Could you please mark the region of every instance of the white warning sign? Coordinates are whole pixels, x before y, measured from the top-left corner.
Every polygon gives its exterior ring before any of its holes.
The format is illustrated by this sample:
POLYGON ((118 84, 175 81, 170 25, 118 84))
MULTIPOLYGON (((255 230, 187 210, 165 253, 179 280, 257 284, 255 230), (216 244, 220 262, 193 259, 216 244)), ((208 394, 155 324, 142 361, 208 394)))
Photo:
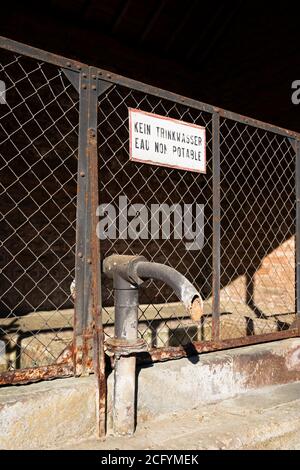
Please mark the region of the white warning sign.
POLYGON ((129 132, 130 160, 174 168, 202 173, 206 173, 206 137, 205 128, 201 126, 166 117, 146 112, 136 109, 129 108, 129 132))

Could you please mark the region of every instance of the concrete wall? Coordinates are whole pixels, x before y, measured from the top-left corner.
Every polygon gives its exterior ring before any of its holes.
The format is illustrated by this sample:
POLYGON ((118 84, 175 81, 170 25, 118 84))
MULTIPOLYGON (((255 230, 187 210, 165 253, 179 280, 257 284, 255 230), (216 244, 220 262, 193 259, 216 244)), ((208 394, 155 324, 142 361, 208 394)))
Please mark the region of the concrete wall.
MULTIPOLYGON (((137 418, 138 424, 158 416, 175 412, 179 414, 187 410, 200 409, 208 403, 212 403, 227 399, 251 390, 273 385, 300 381, 300 339, 291 339, 282 341, 214 353, 203 354, 189 358, 154 364, 148 367, 142 367, 138 370, 137 381, 137 418)), ((84 378, 61 379, 24 386, 5 387, 0 389, 0 449, 24 449, 60 446, 67 442, 75 442, 97 435, 97 398, 95 376, 84 378)), ((108 431, 111 432, 111 417, 113 386, 113 373, 108 377, 108 431)))

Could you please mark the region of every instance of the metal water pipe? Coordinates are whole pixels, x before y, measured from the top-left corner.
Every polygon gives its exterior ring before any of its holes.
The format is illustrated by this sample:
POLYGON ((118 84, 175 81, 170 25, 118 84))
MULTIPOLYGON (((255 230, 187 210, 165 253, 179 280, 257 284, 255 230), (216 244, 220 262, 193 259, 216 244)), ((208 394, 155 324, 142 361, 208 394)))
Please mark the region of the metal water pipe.
POLYGON ((203 313, 203 302, 199 293, 185 277, 173 268, 159 263, 149 262, 142 256, 112 255, 103 261, 103 271, 109 278, 113 279, 115 314, 115 337, 106 341, 107 352, 115 357, 114 374, 113 417, 113 427, 115 435, 132 435, 135 428, 135 417, 136 399, 135 395, 136 385, 136 353, 147 350, 147 345, 143 339, 138 339, 138 324, 139 286, 148 279, 154 279, 162 281, 171 287, 177 296, 184 304, 188 313, 194 321, 198 321, 203 313))

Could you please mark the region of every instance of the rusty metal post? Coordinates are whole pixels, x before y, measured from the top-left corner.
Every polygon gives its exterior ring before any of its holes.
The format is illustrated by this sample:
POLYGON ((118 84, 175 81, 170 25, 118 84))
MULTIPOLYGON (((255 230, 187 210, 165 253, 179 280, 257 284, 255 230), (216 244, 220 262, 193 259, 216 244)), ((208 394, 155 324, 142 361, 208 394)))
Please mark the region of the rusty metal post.
POLYGON ((100 248, 96 232, 96 212, 98 205, 98 171, 97 138, 98 87, 98 81, 94 67, 82 68, 79 83, 80 105, 79 132, 78 183, 77 223, 76 254, 76 288, 74 332, 75 336, 75 370, 77 376, 87 375, 94 370, 96 376, 98 397, 98 435, 103 438, 105 434, 106 392, 104 345, 103 330, 101 317, 100 248))
POLYGON ((295 141, 296 159, 296 173, 295 177, 296 181, 295 180, 296 192, 296 234, 295 239, 296 261, 296 310, 298 325, 298 329, 300 332, 300 142, 298 139, 295 141))
POLYGON ((93 326, 93 366, 96 377, 97 384, 98 404, 98 433, 99 437, 104 437, 106 432, 106 383, 105 366, 104 343, 104 334, 102 322, 101 287, 100 256, 100 242, 96 233, 97 223, 96 212, 99 204, 98 181, 98 155, 97 132, 98 102, 98 97, 102 89, 101 84, 97 79, 96 69, 89 66, 89 117, 88 140, 88 153, 90 176, 90 193, 91 215, 91 237, 90 258, 87 260, 91 268, 91 274, 92 276, 90 288, 91 304, 91 314, 93 326))
POLYGON ((90 175, 88 157, 88 136, 89 114, 89 69, 86 67, 80 71, 79 84, 79 96, 80 100, 79 109, 79 137, 78 160, 77 203, 76 226, 76 249, 75 272, 76 295, 75 301, 74 335, 75 351, 74 362, 75 374, 79 376, 88 374, 88 356, 87 352, 89 347, 87 336, 87 326, 90 321, 90 317, 88 296, 90 279, 90 267, 88 263, 90 246, 90 211, 89 188, 89 179, 90 175))
POLYGON ((212 340, 215 341, 219 340, 220 332, 220 117, 218 112, 214 112, 212 120, 212 142, 213 164, 213 279, 212 286, 213 294, 212 327, 212 340))

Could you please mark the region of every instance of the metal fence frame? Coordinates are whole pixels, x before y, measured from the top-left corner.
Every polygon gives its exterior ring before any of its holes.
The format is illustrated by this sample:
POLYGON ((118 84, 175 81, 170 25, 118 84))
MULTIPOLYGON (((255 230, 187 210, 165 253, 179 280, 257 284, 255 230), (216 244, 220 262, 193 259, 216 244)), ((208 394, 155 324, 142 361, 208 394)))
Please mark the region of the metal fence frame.
POLYGON ((101 347, 101 335, 99 331, 99 322, 100 300, 93 297, 97 296, 97 289, 100 266, 92 260, 97 259, 98 243, 91 243, 91 225, 95 223, 96 212, 92 208, 97 206, 97 191, 94 168, 97 163, 97 156, 95 150, 95 137, 97 105, 97 99, 93 101, 94 87, 92 83, 93 68, 81 63, 22 44, 6 38, 0 37, 0 48, 60 67, 70 81, 78 90, 80 103, 79 116, 78 169, 77 198, 76 257, 75 261, 77 294, 75 304, 74 333, 74 342, 72 347, 61 363, 43 367, 8 372, 0 374, 0 384, 17 383, 23 383, 56 377, 76 376, 85 375, 98 368, 97 362, 100 357, 99 353, 94 355, 95 362, 93 365, 93 340, 97 346, 96 351, 101 347))
POLYGON ((295 187, 296 203, 296 302, 297 319, 300 318, 300 221, 300 134, 289 130, 207 104, 121 76, 101 69, 97 69, 97 74, 104 83, 116 84, 134 90, 140 91, 176 103, 180 103, 195 109, 211 113, 213 122, 213 140, 212 144, 213 154, 213 309, 212 316, 213 330, 212 341, 193 342, 190 347, 164 347, 150 350, 147 354, 139 353, 137 358, 138 362, 161 361, 188 356, 196 352, 197 353, 220 350, 300 336, 300 324, 288 330, 224 340, 219 339, 220 315, 220 236, 221 228, 220 221, 220 118, 225 118, 279 135, 288 138, 294 147, 296 155, 296 183, 295 187))
POLYGON ((138 356, 139 362, 160 361, 182 357, 197 352, 212 351, 299 336, 300 325, 288 330, 221 341, 219 333, 220 321, 220 177, 220 118, 225 118, 289 138, 296 153, 296 185, 295 190, 296 208, 296 315, 300 317, 300 134, 225 110, 114 74, 110 72, 53 54, 1 37, 0 48, 38 60, 50 63, 60 67, 71 82, 78 89, 80 104, 79 113, 79 140, 77 202, 76 255, 75 265, 76 273, 76 293, 74 327, 74 341, 69 353, 61 363, 48 366, 7 372, 0 374, 0 384, 24 383, 57 377, 78 376, 86 375, 95 370, 98 379, 99 393, 99 431, 103 436, 105 427, 106 386, 105 371, 104 336, 101 315, 100 266, 99 259, 99 241, 96 236, 96 209, 98 205, 98 190, 97 121, 98 97, 113 85, 118 85, 187 106, 211 114, 212 118, 213 196, 213 280, 212 341, 194 342, 190 346, 168 347, 150 350, 147 354, 141 352, 138 356))
MULTIPOLYGON (((0 384, 8 384, 25 383, 57 377, 64 377, 71 376, 75 374, 77 359, 77 350, 74 343, 74 347, 70 350, 70 354, 66 356, 62 363, 28 369, 11 371, 0 374, 0 384)), ((14 53, 55 65, 73 74, 75 80, 79 81, 80 71, 83 75, 89 71, 88 67, 78 62, 69 63, 71 62, 64 58, 14 41, 7 38, 0 37, 0 48, 5 49, 14 53)), ((79 156, 79 160, 86 158, 81 150, 79 156)), ((82 187, 78 193, 78 200, 82 199, 81 193, 82 187)), ((80 113, 83 119, 85 110, 81 109, 80 113)), ((75 325, 79 321, 75 313, 75 325)), ((77 227, 77 232, 80 233, 80 227, 77 227)))

